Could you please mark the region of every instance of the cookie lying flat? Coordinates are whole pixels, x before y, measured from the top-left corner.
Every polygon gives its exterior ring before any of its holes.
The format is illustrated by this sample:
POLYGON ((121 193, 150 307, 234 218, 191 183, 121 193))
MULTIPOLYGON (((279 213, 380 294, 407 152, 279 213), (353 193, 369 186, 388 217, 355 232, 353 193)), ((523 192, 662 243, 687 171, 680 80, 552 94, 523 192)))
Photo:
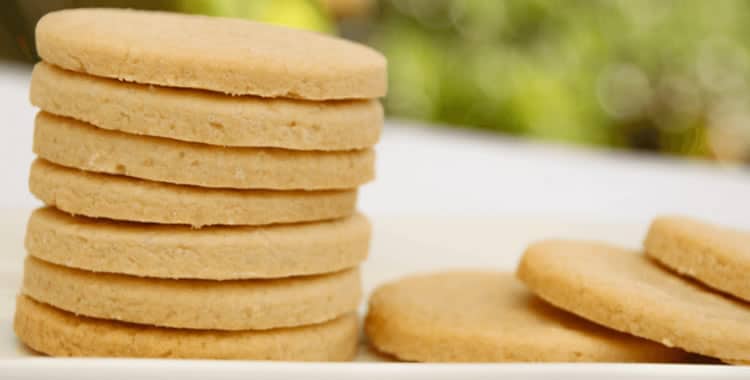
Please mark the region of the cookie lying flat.
POLYGON ((171 224, 185 224, 197 227, 208 225, 258 225, 326 220, 350 216, 355 212, 357 190, 327 191, 275 191, 212 189, 168 184, 112 175, 93 173, 64 167, 38 159, 32 165, 29 183, 31 192, 44 203, 72 214, 129 221, 171 224))
POLYGON ((185 330, 153 327, 96 319, 74 315, 35 301, 25 296, 19 296, 17 300, 14 327, 15 332, 21 341, 35 350, 53 356, 172 358, 273 360, 302 361, 340 361, 351 360, 356 353, 358 333, 356 315, 350 314, 321 324, 299 327, 257 331, 219 331, 185 330))
POLYGON ((120 82, 115 80, 71 72, 42 62, 35 66, 32 76, 30 95, 33 104, 48 112, 81 120, 103 128, 135 134, 170 138, 178 140, 224 146, 273 147, 300 150, 319 150, 323 151, 363 149, 375 145, 379 138, 383 120, 383 109, 377 100, 313 102, 282 99, 266 99, 248 96, 234 97, 198 90, 180 89, 120 82))
POLYGON ((356 188, 374 178, 374 153, 371 149, 350 151, 329 152, 296 151, 267 148, 227 148, 154 137, 135 135, 103 129, 72 119, 41 112, 36 116, 33 151, 40 157, 57 164, 80 169, 111 174, 118 174, 155 181, 218 188, 293 190, 319 190, 356 188))
POLYGON ((644 244, 646 254, 679 273, 695 278, 711 287, 731 294, 746 300, 750 300, 750 233, 729 229, 683 217, 661 217, 653 221, 644 244))
POLYGON ((239 226, 233 227, 208 227, 198 230, 185 226, 142 224, 71 216, 50 207, 35 210, 29 221, 26 236, 26 250, 30 255, 55 264, 97 272, 119 273, 145 277, 206 279, 215 280, 270 278, 329 273, 355 267, 367 257, 371 226, 361 213, 348 218, 320 222, 260 227, 239 226))
POLYGON ((318 323, 333 319, 356 309, 361 295, 359 270, 352 269, 324 275, 265 280, 229 280, 225 281, 156 279, 114 274, 94 273, 48 263, 33 257, 26 257, 22 293, 34 299, 78 315, 165 327, 219 330, 254 330, 296 326, 318 323))
POLYGON ((533 244, 524 254, 518 270, 518 276, 533 292, 556 306, 608 327, 692 352, 727 360, 750 360, 750 306, 723 296, 661 268, 643 255, 601 243, 552 240, 533 244))
POLYGON ((529 361, 564 362, 572 361, 637 362, 657 362, 681 360, 686 356, 684 352, 603 328, 578 317, 550 306, 532 295, 511 274, 486 272, 449 272, 409 277, 380 287, 371 297, 365 328, 371 343, 380 350, 404 360, 431 362, 506 362, 529 361))
POLYGON ((198 88, 236 95, 257 95, 265 97, 286 97, 318 100, 376 98, 386 94, 386 60, 381 54, 365 46, 329 36, 244 20, 217 18, 183 14, 116 9, 72 9, 49 13, 40 19, 36 28, 36 47, 43 60, 70 70, 129 81, 176 87, 198 88))

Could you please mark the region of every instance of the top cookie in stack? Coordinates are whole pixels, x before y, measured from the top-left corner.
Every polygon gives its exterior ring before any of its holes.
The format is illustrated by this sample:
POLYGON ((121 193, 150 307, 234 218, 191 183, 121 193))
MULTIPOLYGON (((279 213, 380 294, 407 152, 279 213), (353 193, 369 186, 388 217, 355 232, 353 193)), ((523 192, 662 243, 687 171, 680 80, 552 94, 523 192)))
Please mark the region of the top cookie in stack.
POLYGON ((386 63, 382 55, 366 47, 347 41, 322 35, 242 20, 126 10, 80 9, 52 13, 40 20, 36 30, 37 48, 43 60, 69 70, 133 82, 181 88, 195 88, 233 95, 294 98, 311 100, 366 99, 382 97, 386 91, 386 63))
POLYGON ((386 61, 380 54, 364 46, 327 36, 248 21, 130 10, 80 9, 49 13, 37 24, 37 47, 42 60, 32 73, 31 102, 41 109, 35 121, 34 152, 40 157, 31 168, 30 191, 51 207, 33 213, 25 240, 29 256, 15 322, 16 333, 32 348, 51 355, 234 358, 300 360, 339 360, 351 358, 356 344, 356 308, 360 298, 358 265, 367 255, 370 227, 364 216, 356 213, 356 188, 374 178, 374 146, 382 129, 383 111, 378 99, 386 92, 386 61))

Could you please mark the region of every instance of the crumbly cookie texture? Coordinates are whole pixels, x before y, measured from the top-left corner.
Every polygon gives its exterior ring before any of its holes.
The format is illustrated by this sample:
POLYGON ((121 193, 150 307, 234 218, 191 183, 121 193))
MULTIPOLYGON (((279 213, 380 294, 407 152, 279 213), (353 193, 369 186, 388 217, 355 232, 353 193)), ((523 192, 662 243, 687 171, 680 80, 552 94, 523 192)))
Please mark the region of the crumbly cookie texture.
POLYGON ((163 328, 90 318, 65 312, 22 295, 17 300, 14 324, 15 333, 21 341, 36 351, 52 356, 75 357, 115 357, 225 359, 303 361, 350 361, 356 353, 358 334, 356 315, 352 313, 324 323, 307 326, 258 331, 226 331, 190 330, 163 328))
POLYGON ((668 271, 641 254, 598 242, 558 240, 548 240, 531 245, 522 258, 517 275, 534 293, 554 305, 605 326, 688 351, 725 360, 750 360, 750 305, 726 297, 668 271))
POLYGON ((84 121, 102 128, 140 135, 154 136, 221 146, 262 147, 326 151, 364 149, 375 145, 379 139, 383 121, 383 109, 378 100, 329 101, 318 102, 284 99, 272 99, 249 96, 232 97, 205 91, 120 82, 116 80, 88 75, 62 69, 41 61, 35 66, 32 76, 30 94, 32 104, 51 113, 84 121))
POLYGON ((73 119, 41 112, 36 116, 33 150, 38 156, 56 164, 90 171, 122 175, 161 182, 218 188, 289 190, 323 190, 356 188, 374 178, 375 156, 372 149, 332 152, 295 151, 269 148, 227 148, 147 136, 141 136, 98 128, 73 119))
POLYGON ((352 269, 325 275, 298 277, 268 280, 231 280, 225 281, 156 279, 114 274, 94 273, 48 263, 29 256, 25 263, 22 292, 29 297, 72 313, 98 318, 164 327, 217 330, 256 330, 314 324, 330 320, 355 310, 361 297, 359 269, 352 269))
POLYGON ((365 329, 371 343, 379 350, 393 355, 402 360, 432 362, 664 362, 684 360, 687 353, 602 327, 549 305, 531 294, 509 273, 466 271, 411 276, 382 286, 375 291, 370 300, 365 329))
POLYGON ((29 220, 25 242, 27 254, 55 264, 96 272, 118 273, 146 277, 181 279, 185 278, 219 280, 273 278, 328 273, 355 267, 367 257, 371 230, 370 222, 360 213, 347 218, 328 221, 258 227, 242 226, 224 227, 220 226, 195 229, 188 226, 162 225, 121 222, 70 215, 49 207, 35 210, 29 220))
POLYGON ((386 60, 381 54, 365 46, 330 36, 244 20, 160 12, 119 9, 71 9, 49 13, 40 19, 36 27, 36 47, 43 60, 69 70, 126 81, 176 87, 197 88, 235 95, 256 95, 266 97, 284 97, 317 100, 378 98, 386 95, 386 60))
POLYGON ((694 278, 715 289, 728 293, 750 302, 750 282, 747 277, 750 272, 750 233, 723 227, 685 217, 673 216, 664 216, 654 220, 645 239, 644 248, 647 255, 681 274, 694 278))
POLYGON ((72 214, 106 218, 115 220, 169 224, 184 224, 196 227, 211 225, 259 225, 327 220, 354 215, 357 197, 357 190, 319 191, 279 191, 212 189, 162 183, 121 176, 88 172, 56 165, 39 158, 32 165, 29 183, 31 192, 46 204, 72 214))

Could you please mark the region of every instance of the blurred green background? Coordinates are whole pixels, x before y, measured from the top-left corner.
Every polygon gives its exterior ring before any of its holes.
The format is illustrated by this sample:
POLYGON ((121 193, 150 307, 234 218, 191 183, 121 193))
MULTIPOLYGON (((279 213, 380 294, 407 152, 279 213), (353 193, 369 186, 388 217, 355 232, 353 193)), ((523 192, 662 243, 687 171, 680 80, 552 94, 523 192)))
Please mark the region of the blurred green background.
POLYGON ((135 1, 10 0, 1 18, 0 54, 4 59, 34 61, 33 28, 36 19, 48 11, 67 7, 108 6, 174 10, 184 12, 246 18, 337 34, 373 45, 389 58, 390 92, 384 103, 390 117, 417 119, 453 127, 485 129, 502 133, 576 144, 644 150, 729 161, 750 161, 750 60, 750 1, 740 0, 412 0, 377 1, 357 0, 177 0, 135 1))

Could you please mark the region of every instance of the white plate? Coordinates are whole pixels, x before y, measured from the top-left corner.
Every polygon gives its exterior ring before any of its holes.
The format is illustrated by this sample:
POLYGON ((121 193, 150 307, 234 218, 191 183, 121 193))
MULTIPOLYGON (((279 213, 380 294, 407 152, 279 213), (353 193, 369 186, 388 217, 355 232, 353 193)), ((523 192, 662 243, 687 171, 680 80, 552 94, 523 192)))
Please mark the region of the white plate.
MULTIPOLYGON (((362 347, 356 363, 308 363, 229 361, 112 359, 59 359, 37 356, 18 343, 12 332, 12 317, 15 297, 21 277, 23 255, 22 240, 25 221, 28 211, 0 212, 0 242, 3 254, 0 259, 0 379, 124 379, 169 378, 192 379, 215 378, 238 379, 258 378, 279 379, 302 377, 306 379, 382 378, 477 379, 481 378, 536 379, 555 377, 583 379, 599 379, 605 376, 610 380, 630 378, 649 379, 750 379, 750 367, 737 367, 718 365, 574 364, 425 364, 388 362, 362 347)), ((494 217, 453 217, 441 218, 388 216, 376 218, 372 253, 364 268, 364 285, 367 292, 379 283, 408 273, 456 267, 495 268, 512 271, 525 245, 536 239, 552 237, 588 238, 610 241, 632 247, 639 246, 646 225, 621 224, 594 220, 586 222, 578 218, 514 216, 494 217)))

